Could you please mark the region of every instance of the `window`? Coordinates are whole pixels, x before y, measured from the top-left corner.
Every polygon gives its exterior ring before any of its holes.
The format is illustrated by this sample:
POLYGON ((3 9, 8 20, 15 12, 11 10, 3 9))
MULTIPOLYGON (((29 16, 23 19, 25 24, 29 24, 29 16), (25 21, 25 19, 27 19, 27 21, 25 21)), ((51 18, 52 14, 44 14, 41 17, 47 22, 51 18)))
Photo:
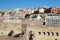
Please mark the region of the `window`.
POLYGON ((53 31, 52 33, 51 31, 52 35, 53 37, 54 35, 53 31))
POLYGON ((55 9, 55 11, 56 11, 56 10, 55 9))
POLYGON ((58 32, 56 32, 56 35, 59 36, 58 32))
POLYGON ((52 13, 54 13, 53 11, 52 13))
POLYGON ((38 32, 40 36, 41 33, 42 32, 38 32))
POLYGON ((43 32, 44 35, 47 33, 43 32))
POLYGON ((48 33, 48 36, 50 36, 50 32, 46 32, 48 33))

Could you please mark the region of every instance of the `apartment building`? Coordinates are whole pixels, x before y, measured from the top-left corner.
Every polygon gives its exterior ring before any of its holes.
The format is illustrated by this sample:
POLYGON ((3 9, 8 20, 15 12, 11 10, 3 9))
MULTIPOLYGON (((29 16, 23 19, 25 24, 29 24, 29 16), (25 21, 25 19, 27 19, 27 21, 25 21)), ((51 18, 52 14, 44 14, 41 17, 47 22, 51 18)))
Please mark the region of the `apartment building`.
POLYGON ((59 26, 60 24, 60 14, 53 14, 55 15, 50 14, 46 16, 45 21, 45 25, 55 26, 59 26))

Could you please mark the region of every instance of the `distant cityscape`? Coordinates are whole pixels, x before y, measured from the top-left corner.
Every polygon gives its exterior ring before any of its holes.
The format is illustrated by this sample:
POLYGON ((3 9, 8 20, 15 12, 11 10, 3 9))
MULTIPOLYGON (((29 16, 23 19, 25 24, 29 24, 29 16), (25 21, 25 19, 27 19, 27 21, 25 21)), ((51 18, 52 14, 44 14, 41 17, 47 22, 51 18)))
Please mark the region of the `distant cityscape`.
POLYGON ((10 10, 0 10, 0 22, 3 23, 19 23, 21 21, 19 20, 28 21, 36 21, 43 22, 43 24, 48 25, 60 25, 60 8, 55 7, 51 7, 43 6, 44 7, 32 8, 17 8, 10 10), (54 20, 55 20, 55 21, 54 22, 54 20))
POLYGON ((51 7, 43 6, 44 7, 32 8, 17 8, 10 10, 0 10, 0 39, 5 40, 59 40, 60 38, 60 8, 55 7, 51 7))

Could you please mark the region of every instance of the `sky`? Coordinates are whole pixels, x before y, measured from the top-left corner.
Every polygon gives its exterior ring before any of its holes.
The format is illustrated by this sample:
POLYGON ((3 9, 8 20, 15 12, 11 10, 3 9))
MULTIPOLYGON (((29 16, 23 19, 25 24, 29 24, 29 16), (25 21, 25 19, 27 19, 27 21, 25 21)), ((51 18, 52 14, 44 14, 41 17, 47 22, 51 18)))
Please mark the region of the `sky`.
POLYGON ((60 0, 0 0, 0 9, 8 9, 21 8, 30 8, 34 7, 35 8, 43 6, 54 7, 60 7, 60 0))

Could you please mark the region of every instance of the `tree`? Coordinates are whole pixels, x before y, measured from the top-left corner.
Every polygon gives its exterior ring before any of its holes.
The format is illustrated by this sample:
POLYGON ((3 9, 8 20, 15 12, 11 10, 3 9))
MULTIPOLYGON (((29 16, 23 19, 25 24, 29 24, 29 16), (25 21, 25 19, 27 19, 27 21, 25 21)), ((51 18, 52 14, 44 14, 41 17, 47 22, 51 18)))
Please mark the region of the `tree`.
POLYGON ((26 14, 25 17, 25 19, 29 19, 30 15, 31 14, 26 14))

